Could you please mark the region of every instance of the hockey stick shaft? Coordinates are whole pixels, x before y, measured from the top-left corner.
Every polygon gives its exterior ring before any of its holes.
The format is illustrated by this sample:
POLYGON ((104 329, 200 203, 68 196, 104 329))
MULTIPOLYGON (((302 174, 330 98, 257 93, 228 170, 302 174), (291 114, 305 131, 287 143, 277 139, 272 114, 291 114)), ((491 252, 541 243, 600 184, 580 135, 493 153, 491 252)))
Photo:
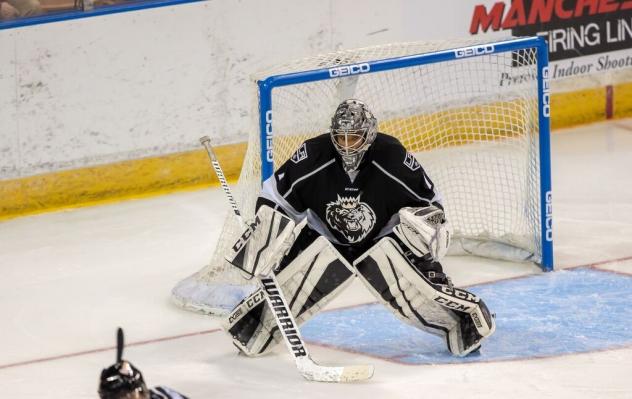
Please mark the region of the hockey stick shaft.
POLYGON ((213 168, 223 190, 234 213, 241 225, 246 225, 242 217, 238 206, 235 200, 224 174, 220 164, 211 144, 210 138, 208 136, 200 137, 200 142, 205 148, 210 159, 213 168))
MULTIPOLYGON (((299 372, 308 380, 332 382, 365 380, 373 376, 373 366, 365 366, 330 367, 318 365, 311 359, 300 333, 295 319, 279 286, 273 272, 268 276, 258 278, 260 286, 266 294, 265 298, 275 318, 276 323, 284 338, 285 343, 295 360, 299 372)), ((241 225, 248 227, 242 217, 237 204, 228 185, 222 169, 212 147, 209 136, 200 137, 200 142, 206 149, 212 165, 227 198, 233 210, 241 225)))
MULTIPOLYGON (((282 332, 288 347, 295 358, 305 356, 309 356, 296 327, 296 321, 289 310, 276 281, 273 276, 258 279, 266 295, 266 299, 275 316, 279 328, 282 332), (281 320, 280 316, 286 316, 281 320), (282 326, 288 326, 284 329, 282 326)), ((221 184, 222 188, 235 215, 238 219, 241 225, 247 227, 247 225, 243 219, 240 212, 231 190, 228 185, 222 169, 212 147, 209 137, 205 136, 199 139, 207 151, 214 170, 221 184)))

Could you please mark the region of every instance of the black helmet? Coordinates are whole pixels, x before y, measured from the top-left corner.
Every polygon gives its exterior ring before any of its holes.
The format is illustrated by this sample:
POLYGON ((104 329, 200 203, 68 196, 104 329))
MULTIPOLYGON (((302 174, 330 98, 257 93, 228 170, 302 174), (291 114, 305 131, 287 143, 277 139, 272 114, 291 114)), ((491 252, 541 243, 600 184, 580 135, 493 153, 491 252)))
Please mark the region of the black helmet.
POLYGON ((354 99, 349 99, 342 102, 337 108, 331 121, 330 134, 334 146, 342 158, 344 167, 347 172, 355 171, 359 166, 364 154, 375 139, 377 132, 377 121, 366 105, 361 101, 354 99))
POLYGON ((117 332, 117 355, 115 364, 107 368, 102 370, 98 392, 101 399, 150 399, 150 393, 145 383, 141 372, 126 360, 122 360, 122 356, 124 344, 124 338, 122 329, 120 327, 117 332))
POLYGON ((123 360, 103 370, 101 374, 98 392, 101 399, 106 399, 149 398, 149 391, 145 383, 141 372, 127 361, 123 360))

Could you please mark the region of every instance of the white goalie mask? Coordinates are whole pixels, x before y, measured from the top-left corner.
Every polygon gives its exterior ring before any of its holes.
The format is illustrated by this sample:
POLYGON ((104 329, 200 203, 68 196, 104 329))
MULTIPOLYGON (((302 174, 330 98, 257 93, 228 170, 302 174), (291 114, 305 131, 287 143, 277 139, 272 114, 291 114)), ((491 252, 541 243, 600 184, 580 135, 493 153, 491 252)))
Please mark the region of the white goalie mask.
POLYGON ((334 146, 342 158, 344 168, 347 173, 355 171, 359 166, 365 153, 376 138, 377 132, 377 121, 371 112, 363 102, 355 99, 349 99, 342 102, 337 108, 331 122, 330 134, 334 146))

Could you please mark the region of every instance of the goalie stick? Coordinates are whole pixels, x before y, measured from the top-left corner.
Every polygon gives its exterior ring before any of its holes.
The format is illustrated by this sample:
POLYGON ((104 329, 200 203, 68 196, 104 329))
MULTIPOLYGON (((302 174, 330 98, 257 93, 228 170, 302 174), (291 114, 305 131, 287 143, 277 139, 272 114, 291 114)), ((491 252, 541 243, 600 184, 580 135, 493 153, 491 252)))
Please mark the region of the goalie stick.
MULTIPOLYGON (((300 334, 297 324, 277 283, 274 273, 269 273, 271 275, 257 278, 260 285, 265 293, 265 298, 275 318, 277 325, 282 333, 283 339, 290 352, 293 356, 299 373, 307 380, 325 382, 348 382, 365 380, 372 377, 374 370, 373 366, 369 365, 345 366, 326 366, 320 365, 313 361, 300 334)), ((215 154, 209 136, 203 136, 200 141, 207 151, 210 161, 236 217, 242 226, 247 226, 243 219, 215 154)))

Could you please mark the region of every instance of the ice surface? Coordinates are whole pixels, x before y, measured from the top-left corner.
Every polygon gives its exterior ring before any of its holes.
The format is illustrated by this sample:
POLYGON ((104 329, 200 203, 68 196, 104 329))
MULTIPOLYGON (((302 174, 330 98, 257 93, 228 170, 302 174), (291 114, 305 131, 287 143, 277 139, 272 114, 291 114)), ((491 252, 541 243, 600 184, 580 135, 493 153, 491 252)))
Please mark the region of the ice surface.
MULTIPOLYGON (((124 356, 140 368, 150 385, 163 384, 182 391, 193 398, 399 398, 461 397, 476 398, 631 398, 632 351, 629 320, 630 288, 628 275, 632 270, 632 120, 620 120, 556 132, 552 137, 555 259, 558 269, 588 265, 622 274, 604 273, 587 268, 543 276, 533 264, 511 264, 479 258, 452 257, 445 260, 445 268, 457 285, 474 285, 498 315, 499 329, 478 358, 440 365, 444 351, 441 341, 427 336, 411 338, 398 358, 387 360, 312 344, 313 357, 323 364, 375 364, 377 373, 370 382, 355 384, 310 384, 300 377, 282 346, 263 358, 249 359, 238 356, 216 320, 173 307, 168 296, 174 283, 198 270, 210 257, 224 217, 218 209, 228 209, 220 190, 206 190, 22 218, 0 223, 0 387, 5 398, 95 398, 100 369, 114 362, 115 327, 124 326, 129 344, 124 356), (533 303, 522 299, 529 291, 538 293, 533 303), (525 327, 531 317, 536 319, 535 326, 525 327)), ((374 301, 356 281, 328 309, 370 303, 374 301)), ((371 327, 372 341, 387 349, 391 326, 377 322, 371 327)), ((358 325, 357 335, 367 327, 359 316, 346 320, 347 328, 358 325)), ((324 319, 342 312, 371 310, 369 305, 321 314, 324 319)))

